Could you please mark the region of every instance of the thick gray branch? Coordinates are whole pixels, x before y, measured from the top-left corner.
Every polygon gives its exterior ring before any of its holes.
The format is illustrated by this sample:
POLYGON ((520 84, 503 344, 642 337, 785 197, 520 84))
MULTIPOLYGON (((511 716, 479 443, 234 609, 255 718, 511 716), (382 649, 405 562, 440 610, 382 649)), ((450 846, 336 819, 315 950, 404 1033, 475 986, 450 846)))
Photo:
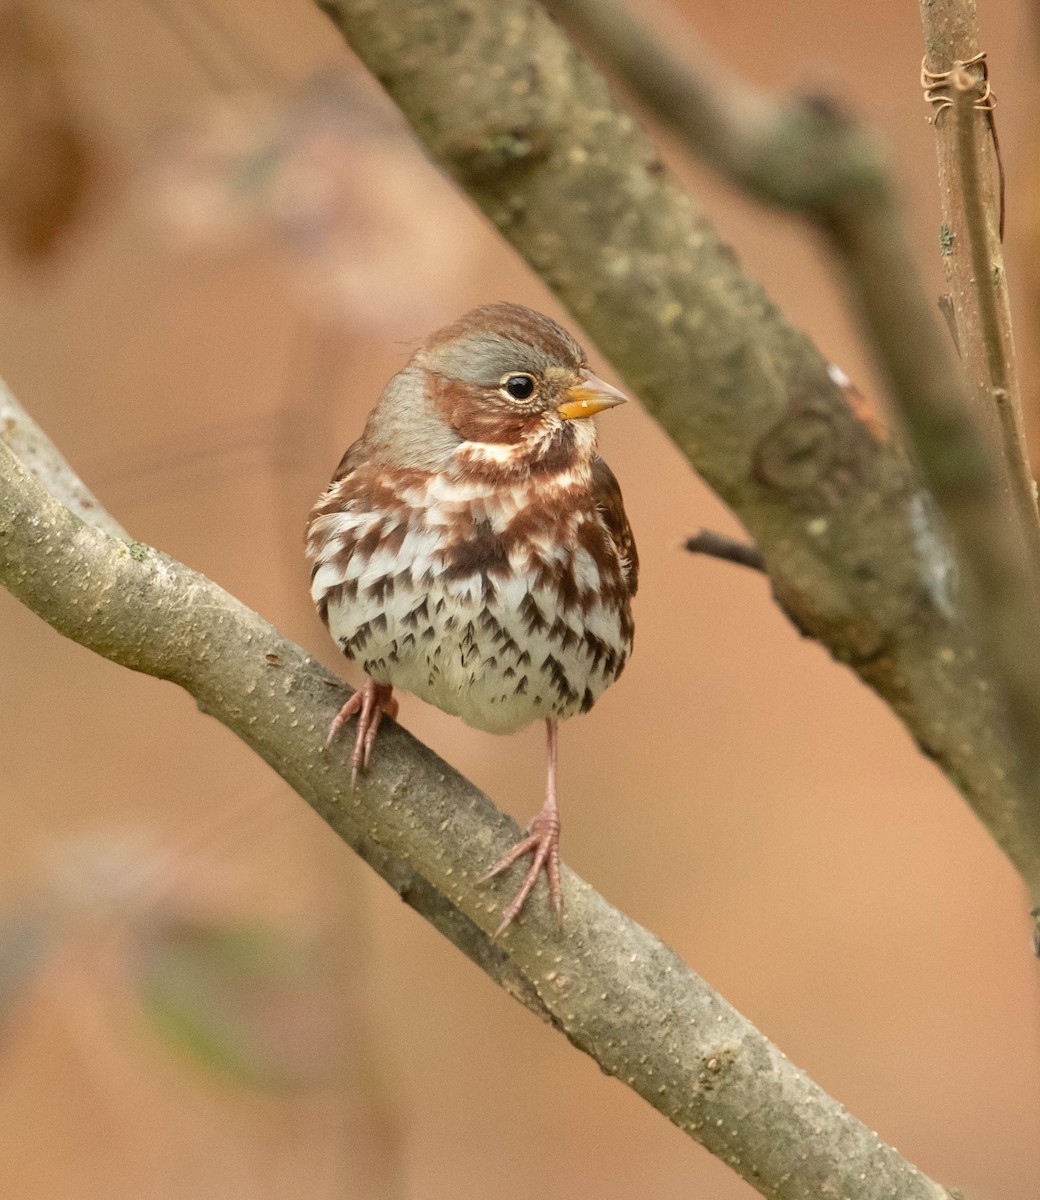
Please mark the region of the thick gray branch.
POLYGON ((327 758, 321 752, 324 732, 343 698, 343 686, 261 618, 207 579, 143 544, 119 540, 81 521, 42 488, 4 445, 0 445, 0 583, 64 635, 127 667, 173 681, 257 752, 372 866, 507 991, 554 1024, 576 1045, 732 1167, 765 1196, 795 1200, 831 1195, 867 1200, 948 1200, 948 1193, 909 1164, 802 1073, 672 952, 565 869, 568 921, 562 936, 544 904, 538 904, 496 944, 490 940, 509 881, 492 888, 474 882, 488 864, 515 840, 517 829, 482 793, 392 722, 382 732, 374 771, 351 793, 346 750, 337 746, 327 758))
MULTIPOLYGON (((999 704, 1003 680, 983 669, 975 623, 956 593, 945 538, 918 477, 896 444, 856 415, 810 340, 789 325, 757 284, 748 279, 694 202, 674 184, 635 122, 537 4, 521 0, 322 0, 321 6, 397 102, 429 149, 574 313, 702 476, 736 511, 763 553, 778 600, 801 631, 817 638, 890 702, 925 752, 939 761, 1040 899, 1040 828, 1031 816, 1030 771, 1020 774, 999 704)), ((965 452, 964 424, 946 422, 936 401, 960 390, 960 377, 943 356, 942 339, 924 319, 909 253, 893 221, 893 203, 867 144, 828 106, 802 107, 800 120, 781 120, 776 162, 793 153, 792 140, 821 125, 831 131, 822 156, 829 177, 833 145, 852 149, 834 179, 851 190, 847 202, 825 208, 828 236, 847 264, 853 292, 877 341, 895 395, 924 397, 921 435, 955 433, 953 453, 940 455, 930 480, 974 483, 978 457, 965 452)), ((1031 617, 1019 629, 1028 639, 1036 623, 1031 617)), ((761 101, 750 105, 761 125, 761 101)))

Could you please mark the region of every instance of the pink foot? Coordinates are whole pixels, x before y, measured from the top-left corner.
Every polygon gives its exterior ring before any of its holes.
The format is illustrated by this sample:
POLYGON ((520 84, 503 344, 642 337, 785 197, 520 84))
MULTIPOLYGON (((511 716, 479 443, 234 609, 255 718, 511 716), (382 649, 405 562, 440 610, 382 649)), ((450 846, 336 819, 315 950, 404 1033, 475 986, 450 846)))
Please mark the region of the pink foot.
POLYGON ((518 894, 505 911, 502 920, 493 936, 497 938, 521 912, 542 870, 546 872, 551 903, 561 929, 563 922, 563 901, 560 874, 559 842, 560 822, 556 806, 547 804, 528 826, 528 835, 509 850, 478 882, 484 882, 502 873, 519 859, 530 853, 533 857, 518 894))
POLYGON ((378 684, 366 676, 364 683, 343 706, 332 722, 324 746, 326 751, 337 738, 342 728, 351 717, 357 714, 358 720, 353 751, 351 756, 352 776, 352 788, 356 786, 359 772, 369 767, 379 725, 384 714, 396 719, 399 709, 398 701, 392 697, 392 685, 378 684))
POLYGON ((557 739, 556 721, 547 720, 548 747, 548 773, 546 799, 542 809, 529 824, 526 837, 506 852, 478 882, 484 882, 502 873, 518 860, 528 854, 533 856, 519 892, 503 914, 503 918, 493 936, 497 938, 521 912, 542 870, 546 873, 551 904, 561 930, 563 925, 563 899, 561 882, 559 849, 560 821, 556 797, 557 739))

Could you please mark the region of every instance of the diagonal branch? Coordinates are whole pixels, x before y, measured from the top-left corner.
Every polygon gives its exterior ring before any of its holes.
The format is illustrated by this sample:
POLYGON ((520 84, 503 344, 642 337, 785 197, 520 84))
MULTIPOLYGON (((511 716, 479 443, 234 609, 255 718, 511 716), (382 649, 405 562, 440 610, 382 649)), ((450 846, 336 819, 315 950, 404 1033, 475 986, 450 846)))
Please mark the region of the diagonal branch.
MULTIPOLYGON (((642 131, 538 5, 522 0, 318 0, 325 11, 408 117, 425 145, 574 313, 701 475, 738 514, 766 559, 777 600, 801 631, 817 638, 889 702, 921 746, 959 787, 1040 901, 1040 828, 1034 796, 1040 793, 1040 736, 1018 740, 1027 758, 1024 771, 1006 729, 1003 699, 1040 655, 1032 590, 1013 586, 1025 567, 999 529, 989 559, 1013 567, 989 621, 1000 626, 993 657, 978 635, 979 622, 954 587, 945 534, 921 481, 898 446, 858 415, 813 344, 789 325, 713 231, 694 200, 674 185, 642 131)), ((803 204, 827 231, 898 399, 909 401, 916 447, 938 438, 928 473, 941 498, 966 505, 989 492, 993 472, 974 450, 971 421, 960 419, 961 380, 919 287, 887 182, 868 143, 826 102, 771 113, 753 101, 754 171, 781 170, 789 193, 797 187, 785 163, 802 163, 803 182, 821 179, 830 193, 813 186, 803 204)), ((1039 669, 1030 688, 1013 690, 1018 734, 1040 723, 1039 669)), ((717 157, 729 133, 713 140, 717 157)))
MULTIPOLYGON (((159 557, 150 547, 135 541, 97 500, 51 440, 0 379, 0 561, 10 571, 10 522, 17 519, 18 488, 4 486, 14 477, 20 487, 32 481, 17 470, 20 463, 42 487, 28 497, 30 515, 34 503, 46 503, 62 518, 63 528, 74 529, 73 517, 120 541, 106 543, 106 554, 142 563, 159 557)), ((514 997, 546 1021, 551 1018, 535 991, 512 965, 505 951, 468 920, 444 894, 433 888, 402 859, 388 853, 344 814, 337 830, 355 850, 401 897, 514 997)), ((112 635, 118 649, 103 641, 86 640, 81 643, 122 665, 162 678, 173 678, 162 662, 168 651, 164 641, 149 649, 152 630, 140 629, 141 657, 130 648, 126 628, 116 627, 112 635)), ((247 629, 251 620, 260 638, 273 646, 285 641, 276 631, 205 578, 169 560, 183 579, 219 596, 218 609, 227 608, 228 620, 240 616, 247 628, 245 639, 250 644, 255 634, 247 629)), ((34 587, 24 579, 39 573, 28 555, 19 568, 23 587, 34 587)), ((284 666, 278 650, 272 649, 264 654, 264 661, 271 670, 284 666)), ((344 685, 325 673, 322 680, 328 692, 338 692, 344 685)), ((60 593, 73 586, 56 571, 53 585, 60 593)), ((8 581, 0 565, 0 582, 22 600, 24 596, 8 581)), ((65 594, 56 601, 60 606, 74 608, 79 602, 65 594)), ((76 640, 80 640, 67 625, 51 620, 57 629, 76 640)), ((47 613, 28 603, 29 607, 49 621, 47 613)), ((298 661, 303 652, 287 642, 298 661)), ((102 592, 116 581, 111 578, 101 583, 102 592)), ((186 603, 184 596, 176 598, 179 607, 186 603)), ((306 659, 308 665, 320 671, 318 665, 306 659)), ((101 615, 101 606, 89 621, 101 615)))
POLYGON ((392 721, 381 733, 379 756, 370 776, 351 793, 346 750, 322 756, 323 732, 343 699, 342 685, 269 624, 203 576, 139 542, 126 542, 83 522, 42 488, 0 440, 0 583, 62 634, 124 666, 177 683, 269 763, 397 891, 515 998, 559 1028, 569 1040, 733 1168, 764 1196, 795 1200, 838 1194, 854 1200, 949 1200, 949 1192, 919 1172, 808 1078, 666 947, 565 869, 569 914, 563 936, 545 907, 537 906, 497 944, 491 938, 503 890, 475 883, 487 863, 515 840, 517 829, 484 795, 392 721))
POLYGON ((845 118, 826 96, 776 96, 757 88, 728 68, 677 13, 655 12, 655 24, 662 23, 660 34, 624 0, 543 0, 543 6, 575 33, 576 37, 648 111, 677 134, 686 148, 749 195, 765 203, 809 215, 821 215, 859 191, 876 191, 879 177, 877 154, 871 140, 859 126, 845 118), (681 57, 672 48, 681 47, 681 57))

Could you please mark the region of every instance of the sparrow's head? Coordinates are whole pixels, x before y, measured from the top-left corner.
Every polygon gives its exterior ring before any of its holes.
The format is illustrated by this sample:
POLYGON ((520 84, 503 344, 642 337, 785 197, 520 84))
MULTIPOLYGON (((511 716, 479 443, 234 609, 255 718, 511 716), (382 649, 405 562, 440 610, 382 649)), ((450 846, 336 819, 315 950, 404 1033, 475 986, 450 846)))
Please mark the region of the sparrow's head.
POLYGON ((363 440, 366 457, 394 466, 439 471, 483 463, 491 470, 563 469, 573 461, 592 462, 596 434, 589 416, 625 402, 626 396, 590 372, 584 351, 564 329, 548 317, 522 306, 504 302, 477 307, 426 338, 405 369, 390 381, 371 417, 363 440))
MULTIPOLYGON (((584 352, 567 331, 546 316, 514 303, 497 303, 476 308, 427 338, 415 359, 425 372, 428 392, 448 424, 467 442, 497 446, 534 445, 572 436, 568 429, 594 414, 624 402, 623 394, 591 373, 584 352)), ((594 441, 590 424, 584 437, 594 441)))

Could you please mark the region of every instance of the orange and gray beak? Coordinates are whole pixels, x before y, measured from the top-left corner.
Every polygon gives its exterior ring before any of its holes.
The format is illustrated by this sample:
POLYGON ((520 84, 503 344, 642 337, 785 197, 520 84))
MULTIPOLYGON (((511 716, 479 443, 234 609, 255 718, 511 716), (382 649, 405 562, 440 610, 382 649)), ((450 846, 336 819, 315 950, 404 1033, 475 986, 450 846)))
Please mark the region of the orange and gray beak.
POLYGON ((565 420, 583 419, 626 402, 628 398, 620 391, 599 378, 586 369, 582 374, 579 382, 566 391, 567 401, 557 407, 557 413, 565 420))

